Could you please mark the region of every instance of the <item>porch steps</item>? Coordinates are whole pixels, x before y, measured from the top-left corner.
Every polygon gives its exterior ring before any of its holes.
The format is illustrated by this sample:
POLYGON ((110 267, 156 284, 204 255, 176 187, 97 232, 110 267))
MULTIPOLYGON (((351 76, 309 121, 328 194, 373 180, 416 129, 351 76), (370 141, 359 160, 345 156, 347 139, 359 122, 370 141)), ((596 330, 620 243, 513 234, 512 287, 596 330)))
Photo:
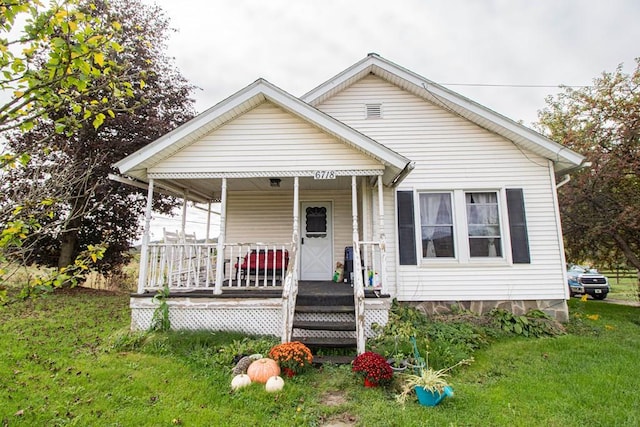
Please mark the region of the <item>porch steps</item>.
POLYGON ((330 292, 311 292, 299 294, 296 303, 293 325, 293 340, 302 342, 310 348, 357 348, 356 334, 355 309, 352 295, 349 288, 346 292, 335 292, 335 287, 329 287, 330 292))
POLYGON ((355 356, 326 355, 322 355, 318 356, 314 356, 313 363, 315 365, 333 364, 336 365, 344 365, 351 364, 355 356))
POLYGON ((298 329, 315 330, 338 331, 356 331, 356 326, 355 322, 333 322, 329 321, 325 322, 313 321, 298 321, 294 320, 293 327, 298 329))
POLYGON ((354 305, 332 305, 328 306, 320 305, 298 305, 297 303, 295 311, 297 313, 354 313, 354 305))
POLYGON ((301 342, 311 349, 316 348, 357 348, 357 343, 356 338, 344 338, 322 337, 307 337, 301 338, 293 337, 293 341, 299 341, 301 342))

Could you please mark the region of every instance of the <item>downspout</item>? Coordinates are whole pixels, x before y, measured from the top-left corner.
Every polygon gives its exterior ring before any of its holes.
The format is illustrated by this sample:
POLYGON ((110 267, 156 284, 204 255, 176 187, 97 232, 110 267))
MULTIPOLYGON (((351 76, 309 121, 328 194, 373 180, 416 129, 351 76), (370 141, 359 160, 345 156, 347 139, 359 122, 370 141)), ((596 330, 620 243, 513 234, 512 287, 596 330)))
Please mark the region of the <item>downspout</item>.
POLYGON ((393 187, 397 186, 415 167, 415 162, 413 161, 408 163, 407 163, 400 173, 392 180, 390 186, 393 187))
POLYGON ((556 189, 557 189, 569 182, 571 178, 569 174, 565 174, 562 178, 562 180, 556 184, 556 189))
MULTIPOLYGON (((564 174, 561 180, 561 181, 556 184, 556 189, 557 189, 568 183, 571 179, 569 174, 564 174)), ((592 162, 590 162, 585 159, 583 159, 582 163, 576 168, 571 169, 572 171, 590 167, 592 166, 592 162)))

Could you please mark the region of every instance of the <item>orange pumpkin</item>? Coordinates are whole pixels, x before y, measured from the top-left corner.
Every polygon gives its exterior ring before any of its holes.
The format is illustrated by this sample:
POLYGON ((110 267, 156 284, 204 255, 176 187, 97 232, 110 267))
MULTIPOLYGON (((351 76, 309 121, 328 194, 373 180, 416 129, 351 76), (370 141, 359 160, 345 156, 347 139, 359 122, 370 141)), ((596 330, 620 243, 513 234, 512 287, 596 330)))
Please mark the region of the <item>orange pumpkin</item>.
POLYGON ((247 373, 252 382, 265 383, 271 377, 280 375, 280 368, 278 364, 275 360, 268 358, 262 358, 253 362, 248 368, 247 373))

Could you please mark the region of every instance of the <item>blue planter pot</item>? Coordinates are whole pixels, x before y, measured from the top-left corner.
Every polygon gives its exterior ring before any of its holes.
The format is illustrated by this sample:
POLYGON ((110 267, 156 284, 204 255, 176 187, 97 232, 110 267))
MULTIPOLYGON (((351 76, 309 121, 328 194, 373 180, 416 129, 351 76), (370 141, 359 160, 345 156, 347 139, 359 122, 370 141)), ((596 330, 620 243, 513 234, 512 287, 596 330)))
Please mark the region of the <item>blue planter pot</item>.
POLYGON ((418 398, 419 404, 426 406, 435 406, 441 402, 445 397, 449 396, 453 396, 453 389, 449 386, 445 386, 443 393, 436 392, 432 392, 421 387, 415 387, 415 391, 418 398))

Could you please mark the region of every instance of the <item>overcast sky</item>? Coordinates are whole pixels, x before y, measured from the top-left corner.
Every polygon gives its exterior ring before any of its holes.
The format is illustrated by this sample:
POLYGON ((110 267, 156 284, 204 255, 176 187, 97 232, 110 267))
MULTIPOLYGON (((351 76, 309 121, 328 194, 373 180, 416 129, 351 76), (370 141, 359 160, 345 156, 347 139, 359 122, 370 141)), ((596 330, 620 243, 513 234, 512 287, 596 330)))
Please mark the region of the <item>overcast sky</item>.
MULTIPOLYGON (((622 62, 629 71, 640 54, 640 1, 636 0, 271 0, 144 0, 150 3, 156 3, 165 10, 177 32, 170 41, 169 50, 183 74, 200 89, 196 95, 198 111, 202 111, 260 78, 264 78, 295 96, 301 95, 373 52, 438 83, 542 85, 587 85, 603 71, 611 71, 622 62)), ((452 89, 515 120, 521 120, 528 125, 537 119, 537 110, 543 107, 545 96, 555 92, 554 88, 520 88, 447 86, 452 89)))
POLYGON ((200 113, 261 77, 296 96, 300 96, 373 52, 430 80, 443 84, 521 85, 548 85, 543 88, 488 87, 445 85, 451 89, 510 118, 528 125, 537 120, 537 111, 544 107, 544 97, 557 93, 557 85, 588 85, 604 71, 612 71, 622 62, 627 72, 634 68, 634 58, 640 57, 640 0, 315 0, 143 0, 149 3, 156 3, 166 11, 176 32, 169 42, 169 52, 184 76, 199 88, 195 95, 197 109, 200 113))

